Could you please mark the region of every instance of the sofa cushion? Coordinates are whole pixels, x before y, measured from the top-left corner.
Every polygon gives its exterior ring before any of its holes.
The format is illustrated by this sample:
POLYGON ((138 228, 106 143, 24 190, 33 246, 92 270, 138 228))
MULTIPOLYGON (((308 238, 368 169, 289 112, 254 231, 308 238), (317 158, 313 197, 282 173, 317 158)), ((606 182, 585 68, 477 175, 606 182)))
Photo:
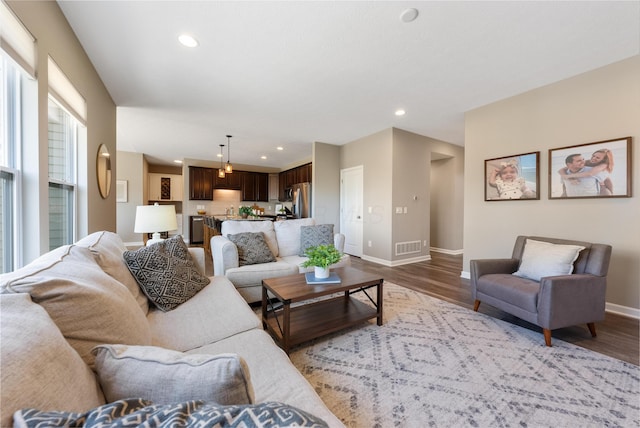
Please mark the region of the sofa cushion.
POLYGON ((68 341, 88 365, 92 366, 94 359, 91 349, 98 344, 121 343, 135 345, 151 345, 151 333, 144 314, 127 288, 103 271, 97 263, 89 249, 73 245, 64 247, 62 251, 54 251, 46 254, 24 268, 15 272, 5 286, 6 292, 30 294, 33 301, 43 307, 68 341))
POLYGON ((151 401, 138 398, 129 398, 100 406, 83 413, 54 411, 47 412, 36 409, 26 409, 16 412, 14 416, 15 428, 50 426, 89 427, 103 428, 107 426, 128 427, 154 427, 158 426, 169 427, 179 426, 276 428, 281 427, 311 427, 320 428, 328 426, 324 421, 306 412, 283 403, 269 402, 252 405, 241 405, 225 406, 200 400, 166 404, 155 404, 151 401))
POLYGON ((332 427, 343 426, 339 419, 329 410, 310 384, 291 362, 286 353, 278 347, 268 333, 260 329, 254 329, 187 352, 191 353, 205 353, 214 354, 224 352, 236 353, 244 358, 251 374, 251 380, 255 393, 255 403, 271 401, 283 402, 312 414, 322 419, 332 427))
POLYGON ((201 274, 193 261, 189 252, 181 236, 177 235, 173 237, 146 247, 133 251, 126 251, 123 256, 129 269, 148 298, 152 301, 155 306, 164 311, 170 311, 191 298, 209 283, 209 279, 201 274))
POLYGON ((211 282, 193 298, 171 311, 163 312, 155 308, 150 309, 147 318, 152 334, 153 345, 180 351, 185 351, 199 347, 254 328, 262 328, 261 323, 231 282, 224 276, 211 277, 211 282))
POLYGON ((572 245, 554 244, 537 240, 527 239, 525 245, 519 268, 513 275, 538 281, 543 277, 572 274, 574 268, 573 263, 578 258, 579 252, 585 248, 584 246, 572 245))
POLYGON ((299 256, 305 256, 305 253, 308 248, 320 245, 334 245, 334 224, 321 224, 323 225, 305 226, 300 227, 300 233, 301 239, 299 256))
POLYGON ((165 404, 191 400, 213 401, 219 404, 251 404, 253 400, 253 390, 251 385, 249 371, 243 359, 234 354, 209 355, 205 354, 189 354, 157 347, 116 345, 100 345, 93 349, 96 359, 96 372, 106 399, 109 402, 131 397, 142 397, 158 404, 165 404))
POLYGON ((279 260, 275 262, 244 266, 236 268, 231 268, 226 271, 225 275, 236 287, 261 286, 263 279, 278 277, 296 274, 300 271, 297 266, 279 260))
POLYGON ((127 287, 134 297, 145 314, 149 311, 148 299, 139 286, 136 280, 128 269, 123 257, 124 253, 127 249, 121 239, 116 233, 105 231, 100 231, 89 235, 75 243, 75 245, 86 247, 91 251, 94 256, 96 261, 105 272, 127 287))
POLYGON ((278 244, 274 228, 274 222, 269 220, 261 221, 243 221, 227 220, 222 223, 221 230, 221 235, 228 237, 229 234, 235 234, 245 232, 263 232, 265 240, 271 251, 274 256, 278 257, 278 244))
POLYGON ((32 406, 45 410, 85 411, 106 402, 94 374, 70 345, 44 309, 32 301, 28 293, 0 294, 0 359, 2 363, 1 378, 2 398, 0 402, 0 426, 7 427, 12 426, 12 414, 19 409, 32 406))
POLYGON ((304 218, 302 219, 295 219, 283 221, 277 221, 273 223, 278 245, 278 256, 283 257, 294 255, 298 255, 300 252, 300 241, 301 233, 300 228, 303 226, 310 226, 315 225, 315 220, 312 218, 304 218))
POLYGON ((267 263, 277 261, 266 243, 262 232, 243 232, 236 234, 230 234, 227 236, 229 240, 235 244, 238 250, 239 266, 267 263))

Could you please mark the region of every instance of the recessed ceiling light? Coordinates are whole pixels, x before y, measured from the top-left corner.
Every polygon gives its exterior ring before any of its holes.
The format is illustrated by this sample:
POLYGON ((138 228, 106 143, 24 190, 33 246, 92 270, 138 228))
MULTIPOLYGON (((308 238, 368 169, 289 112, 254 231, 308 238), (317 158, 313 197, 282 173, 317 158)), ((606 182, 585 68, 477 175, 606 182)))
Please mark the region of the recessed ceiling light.
POLYGON ((399 109, 395 111, 395 115, 398 116, 402 116, 406 114, 404 113, 406 113, 404 109, 399 109))
POLYGON ((279 146, 278 145, 277 150, 281 151, 285 149, 281 146, 279 146))
POLYGON ((408 23, 413 21, 417 18, 419 13, 417 9, 413 8, 410 8, 405 10, 401 13, 400 18, 403 22, 408 23))
POLYGON ((173 162, 177 164, 182 164, 182 160, 174 160, 173 162))
POLYGON ((194 37, 188 34, 181 34, 178 38, 179 42, 183 45, 190 48, 197 47, 199 43, 198 42, 194 37))
POLYGON ((267 158, 267 156, 263 155, 261 157, 262 160, 266 160, 267 158))

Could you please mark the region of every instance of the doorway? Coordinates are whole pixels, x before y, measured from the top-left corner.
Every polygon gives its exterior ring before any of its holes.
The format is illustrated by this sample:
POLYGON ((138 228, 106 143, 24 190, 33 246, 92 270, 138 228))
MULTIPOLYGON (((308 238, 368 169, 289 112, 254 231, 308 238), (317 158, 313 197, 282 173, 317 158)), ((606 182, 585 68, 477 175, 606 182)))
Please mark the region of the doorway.
POLYGON ((361 257, 363 249, 363 165, 342 169, 340 173, 340 230, 345 236, 345 241, 344 252, 357 257, 361 257))

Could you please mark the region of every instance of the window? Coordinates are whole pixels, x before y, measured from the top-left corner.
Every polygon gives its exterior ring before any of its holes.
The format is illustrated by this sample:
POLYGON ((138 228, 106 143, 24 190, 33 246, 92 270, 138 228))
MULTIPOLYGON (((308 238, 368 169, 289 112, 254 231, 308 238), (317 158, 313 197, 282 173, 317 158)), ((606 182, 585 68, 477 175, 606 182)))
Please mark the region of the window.
POLYGON ((53 98, 49 96, 48 111, 48 136, 49 198, 49 246, 50 250, 66 244, 71 244, 75 239, 76 207, 76 158, 79 123, 59 104, 53 98))
POLYGON ((20 71, 5 55, 0 54, 0 112, 0 274, 14 270, 20 261, 17 256, 18 252, 18 210, 20 205, 19 194, 20 175, 19 164, 19 157, 21 142, 20 130, 21 126, 20 104, 21 100, 20 71))

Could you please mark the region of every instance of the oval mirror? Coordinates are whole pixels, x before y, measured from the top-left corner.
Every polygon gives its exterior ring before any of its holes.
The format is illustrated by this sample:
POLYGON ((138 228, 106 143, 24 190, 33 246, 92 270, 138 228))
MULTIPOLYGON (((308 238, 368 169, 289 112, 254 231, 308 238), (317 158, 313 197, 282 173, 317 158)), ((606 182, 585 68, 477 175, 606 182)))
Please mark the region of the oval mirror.
POLYGON ((112 172, 111 167, 110 154, 106 145, 105 144, 101 144, 98 149, 96 169, 98 185, 100 193, 103 199, 106 199, 110 193, 112 172))

